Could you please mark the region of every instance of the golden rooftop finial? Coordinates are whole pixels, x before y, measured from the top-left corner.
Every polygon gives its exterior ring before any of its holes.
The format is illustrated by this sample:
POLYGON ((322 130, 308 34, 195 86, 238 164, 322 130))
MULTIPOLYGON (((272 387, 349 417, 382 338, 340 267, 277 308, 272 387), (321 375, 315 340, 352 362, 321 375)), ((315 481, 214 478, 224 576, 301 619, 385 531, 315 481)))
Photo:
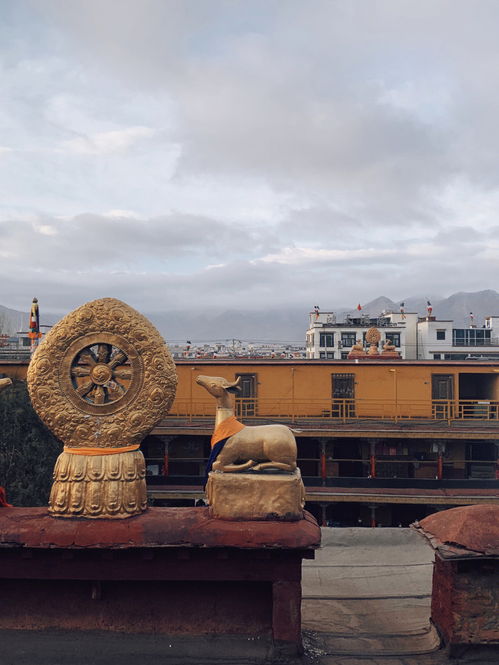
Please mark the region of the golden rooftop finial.
POLYGON ((166 346, 158 331, 144 316, 118 299, 104 298, 86 304, 68 315, 52 328, 34 354, 28 369, 28 387, 32 403, 40 418, 65 446, 56 463, 48 511, 54 516, 67 517, 122 518, 143 512, 147 506, 144 457, 138 449, 141 441, 160 419, 166 415, 174 398, 177 380, 174 364, 166 346))

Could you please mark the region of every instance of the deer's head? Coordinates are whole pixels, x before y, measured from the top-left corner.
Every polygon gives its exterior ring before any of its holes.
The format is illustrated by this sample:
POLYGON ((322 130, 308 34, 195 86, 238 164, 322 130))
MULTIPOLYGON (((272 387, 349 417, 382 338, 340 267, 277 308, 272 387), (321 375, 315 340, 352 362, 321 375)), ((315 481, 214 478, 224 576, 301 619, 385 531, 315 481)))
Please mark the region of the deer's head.
POLYGON ((229 393, 238 393, 241 389, 239 385, 242 377, 238 377, 235 381, 231 382, 223 377, 217 377, 200 375, 196 377, 196 383, 206 389, 213 397, 220 398, 229 393))

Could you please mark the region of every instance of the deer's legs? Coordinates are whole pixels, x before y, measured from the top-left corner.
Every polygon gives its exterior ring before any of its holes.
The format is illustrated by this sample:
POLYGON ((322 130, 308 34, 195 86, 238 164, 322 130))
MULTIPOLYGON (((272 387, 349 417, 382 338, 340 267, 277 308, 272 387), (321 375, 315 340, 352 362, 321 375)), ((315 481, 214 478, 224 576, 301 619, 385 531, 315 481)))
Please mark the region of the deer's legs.
POLYGON ((258 464, 252 468, 255 471, 261 470, 267 468, 275 468, 280 469, 291 472, 296 469, 296 464, 279 462, 273 462, 269 461, 271 462, 266 462, 258 464))
POLYGON ((213 465, 213 471, 230 472, 235 472, 247 470, 255 464, 254 460, 250 460, 240 465, 232 464, 224 464, 220 461, 216 461, 213 465))

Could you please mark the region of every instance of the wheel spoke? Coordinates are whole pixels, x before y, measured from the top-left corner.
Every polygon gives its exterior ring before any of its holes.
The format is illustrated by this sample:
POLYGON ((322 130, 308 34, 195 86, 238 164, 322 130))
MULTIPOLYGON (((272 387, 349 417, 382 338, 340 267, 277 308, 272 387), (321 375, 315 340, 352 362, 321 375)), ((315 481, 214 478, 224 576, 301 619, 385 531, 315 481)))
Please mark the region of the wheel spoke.
POLYGON ((94 385, 92 381, 89 381, 79 386, 76 390, 77 394, 81 397, 83 397, 88 394, 93 387, 93 385, 94 385))
POLYGON ((111 380, 107 386, 109 396, 112 400, 116 400, 120 398, 125 392, 123 388, 117 383, 111 380))
POLYGON ((128 359, 127 353, 107 342, 98 341, 82 349, 74 358, 70 370, 73 386, 76 394, 87 402, 99 406, 120 400, 127 392, 133 379, 134 373, 128 359))
POLYGON ((107 363, 109 360, 111 354, 112 346, 101 342, 98 346, 97 355, 97 359, 99 363, 107 363))
POLYGON ((94 391, 93 393, 94 403, 99 405, 104 403, 105 399, 105 392, 103 387, 101 386, 96 386, 94 391))
POLYGON ((90 374, 90 368, 80 367, 76 366, 78 367, 73 367, 71 370, 71 375, 74 377, 80 377, 89 376, 90 374))
POLYGON ((131 380, 132 378, 132 370, 130 369, 123 368, 121 369, 116 369, 114 372, 114 377, 119 379, 126 380, 131 380))
POLYGON ((127 360, 127 356, 124 352, 120 350, 113 356, 108 364, 108 366, 112 369, 113 369, 118 366, 123 364, 127 360))
POLYGON ((81 351, 77 360, 78 363, 89 364, 93 366, 97 364, 97 360, 95 356, 90 348, 86 348, 81 351))

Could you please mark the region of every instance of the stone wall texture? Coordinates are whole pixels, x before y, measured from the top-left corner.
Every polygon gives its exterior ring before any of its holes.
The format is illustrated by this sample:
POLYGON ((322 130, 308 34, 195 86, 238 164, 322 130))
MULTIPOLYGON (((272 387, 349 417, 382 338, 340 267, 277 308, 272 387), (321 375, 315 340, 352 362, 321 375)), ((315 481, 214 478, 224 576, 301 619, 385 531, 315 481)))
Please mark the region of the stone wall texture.
POLYGON ((435 565, 432 604, 432 618, 447 644, 499 644, 499 561, 495 559, 467 560, 456 562, 442 561, 437 555, 435 565))

